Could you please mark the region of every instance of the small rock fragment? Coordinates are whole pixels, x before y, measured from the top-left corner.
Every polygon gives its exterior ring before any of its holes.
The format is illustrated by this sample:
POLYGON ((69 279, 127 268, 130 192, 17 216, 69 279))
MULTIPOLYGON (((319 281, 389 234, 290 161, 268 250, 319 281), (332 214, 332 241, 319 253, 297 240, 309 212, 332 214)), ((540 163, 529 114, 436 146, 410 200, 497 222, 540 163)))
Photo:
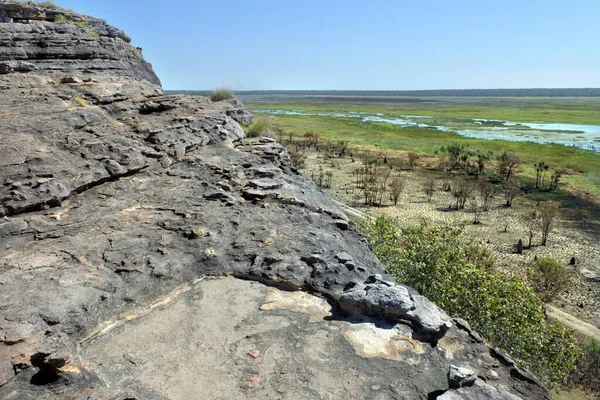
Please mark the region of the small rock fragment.
POLYGON ((248 353, 251 357, 255 358, 258 358, 260 355, 260 351, 258 349, 254 349, 252 350, 248 353))
POLYGON ((208 258, 213 258, 217 256, 217 255, 211 248, 207 248, 205 251, 205 256, 208 258))
POLYGON ((477 379, 477 377, 473 371, 469 369, 455 366, 451 365, 449 369, 448 376, 448 381, 451 388, 458 388, 472 385, 477 379))
POLYGON ((249 383, 248 382, 248 387, 251 388, 255 388, 259 383, 261 379, 258 377, 252 377, 249 383))

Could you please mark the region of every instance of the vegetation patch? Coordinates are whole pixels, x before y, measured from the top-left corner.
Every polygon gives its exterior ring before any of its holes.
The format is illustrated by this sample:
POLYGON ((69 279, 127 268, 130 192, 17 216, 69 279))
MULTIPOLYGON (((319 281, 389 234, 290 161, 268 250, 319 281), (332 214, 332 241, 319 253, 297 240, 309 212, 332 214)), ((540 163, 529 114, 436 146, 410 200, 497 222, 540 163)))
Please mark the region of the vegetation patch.
POLYGON ((577 372, 571 375, 569 382, 574 388, 582 388, 593 395, 600 396, 600 341, 596 340, 592 340, 591 342, 585 344, 583 347, 584 356, 578 361, 577 372))
POLYGON ((62 14, 57 14, 54 19, 53 22, 60 25, 69 24, 70 21, 62 14))
POLYGON ((211 101, 216 102, 218 101, 234 99, 235 98, 234 94, 232 90, 226 87, 219 87, 212 92, 209 97, 211 101))
POLYGON ((79 107, 88 107, 89 105, 89 103, 84 99, 79 96, 75 96, 74 95, 73 100, 79 107))
POLYGON ((425 224, 413 228, 398 230, 390 218, 380 217, 373 221, 366 220, 361 223, 361 230, 371 244, 374 252, 399 282, 411 286, 434 302, 453 316, 463 318, 491 344, 504 350, 548 384, 565 384, 570 373, 574 372, 581 354, 574 334, 559 323, 550 324, 546 323, 541 300, 536 295, 532 287, 519 278, 491 271, 488 265, 484 265, 470 255, 479 253, 465 246, 460 240, 461 226, 430 226, 425 224))
POLYGON ((257 137, 266 137, 275 138, 273 119, 272 117, 263 115, 254 118, 253 122, 245 129, 246 136, 250 138, 257 137))

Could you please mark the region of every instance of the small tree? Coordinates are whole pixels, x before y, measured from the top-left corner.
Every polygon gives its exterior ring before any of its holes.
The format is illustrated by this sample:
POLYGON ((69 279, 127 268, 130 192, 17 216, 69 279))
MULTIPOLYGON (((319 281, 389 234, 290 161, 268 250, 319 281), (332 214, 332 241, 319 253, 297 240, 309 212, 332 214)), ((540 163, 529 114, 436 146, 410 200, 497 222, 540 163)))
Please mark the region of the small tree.
POLYGON ((522 162, 519 156, 513 153, 505 151, 498 157, 497 172, 500 177, 507 181, 511 178, 518 165, 522 162))
POLYGON ((426 194, 428 201, 429 202, 431 202, 434 194, 435 192, 435 183, 436 183, 434 178, 429 178, 425 180, 425 181, 422 185, 422 189, 425 194, 426 194))
POLYGON ((551 300, 570 283, 570 277, 566 267, 562 265, 554 259, 550 258, 538 258, 534 263, 531 272, 531 281, 534 289, 542 301, 547 302, 551 300))
POLYGON ((485 167, 490 158, 490 153, 485 154, 479 153, 478 154, 477 163, 477 167, 479 174, 483 174, 485 170, 485 167))
POLYGON ((480 192, 481 198, 483 202, 483 209, 484 211, 488 211, 491 204, 495 195, 495 186, 488 182, 485 182, 481 184, 480 188, 480 192))
POLYGON ((543 161, 541 161, 533 165, 536 167, 536 179, 535 188, 539 188, 542 183, 542 176, 547 166, 543 161))
POLYGON ((363 191, 365 199, 365 205, 370 205, 374 206, 382 204, 384 194, 387 188, 388 180, 390 176, 391 172, 389 168, 382 166, 380 166, 375 162, 364 166, 363 187, 363 191))
POLYGON ((531 210, 527 210, 523 215, 523 219, 527 227, 528 241, 528 249, 532 249, 532 242, 539 224, 538 223, 538 210, 535 209, 531 210))
POLYGON ((306 152, 297 145, 289 145, 286 149, 295 168, 301 169, 305 168, 306 164, 306 152))
POLYGON ((464 209, 466 203, 468 199, 471 195, 473 191, 473 185, 469 182, 465 180, 459 180, 454 186, 452 193, 453 197, 456 199, 456 209, 464 209))
POLYGON ((520 186, 519 182, 514 179, 506 180, 503 185, 503 189, 506 201, 505 205, 510 208, 515 198, 520 195, 520 186))
POLYGON ((462 153, 466 150, 466 146, 462 144, 454 143, 440 148, 440 153, 447 154, 448 158, 449 167, 452 169, 456 168, 459 164, 460 157, 462 153))
POLYGON ((558 187, 559 182, 561 178, 565 171, 563 170, 555 170, 552 176, 551 175, 549 190, 551 191, 555 191, 558 187))
POLYGON ((406 186, 407 182, 405 178, 401 177, 397 177, 391 180, 389 187, 390 193, 390 200, 396 205, 401 194, 404 190, 406 186))
POLYGON ((559 204, 555 202, 551 201, 546 201, 541 207, 539 211, 539 222, 540 228, 542 235, 542 245, 546 246, 547 239, 553 227, 553 222, 559 210, 559 204))
POLYGON ((339 148, 339 153, 341 157, 345 156, 346 151, 348 147, 348 141, 340 141, 338 142, 339 148))
POLYGON ((481 211, 479 203, 476 198, 473 198, 469 203, 468 211, 473 215, 473 224, 475 225, 480 223, 479 216, 480 211, 481 211))
POLYGON ((407 155, 409 168, 413 171, 416 167, 417 161, 419 158, 420 157, 418 153, 414 152, 408 152, 407 155))

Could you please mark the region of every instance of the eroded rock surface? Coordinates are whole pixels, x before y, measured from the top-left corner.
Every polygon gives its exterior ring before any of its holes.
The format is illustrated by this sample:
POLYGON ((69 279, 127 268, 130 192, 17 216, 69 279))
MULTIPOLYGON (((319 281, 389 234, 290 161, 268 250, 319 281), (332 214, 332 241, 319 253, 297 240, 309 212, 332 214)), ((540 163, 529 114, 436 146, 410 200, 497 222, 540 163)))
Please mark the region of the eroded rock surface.
MULTIPOLYGON (((293 383, 289 398, 433 398, 447 391, 450 364, 476 371, 480 384, 459 390, 494 391, 527 398, 546 398, 547 391, 531 376, 485 345, 480 338, 413 290, 393 281, 338 206, 297 173, 281 145, 268 138, 246 139, 240 124, 252 118, 238 101, 211 102, 203 97, 162 96, 159 80, 124 33, 100 20, 60 11, 0 2, 0 398, 91 398, 95 399, 170 398, 171 394, 155 382, 189 382, 177 393, 188 393, 197 382, 205 382, 216 398, 245 398, 247 388, 271 388, 254 398, 285 397, 279 391, 293 383), (208 307, 221 307, 225 315, 203 314, 202 303, 186 303, 185 311, 167 306, 173 298, 194 290, 200 278, 229 275, 290 290, 314 293, 333 307, 329 319, 347 321, 313 328, 303 317, 284 315, 296 327, 297 343, 309 343, 322 349, 318 356, 332 371, 351 359, 357 376, 377 371, 379 389, 366 389, 368 378, 347 383, 324 380, 313 386, 297 383, 316 378, 318 369, 287 343, 279 343, 280 351, 298 361, 278 380, 271 377, 284 367, 280 358, 270 374, 245 374, 234 369, 221 380, 194 378, 185 371, 204 372, 203 366, 189 365, 191 352, 204 351, 207 361, 219 355, 218 348, 202 348, 204 339, 227 316, 241 318, 237 334, 222 340, 237 341, 255 328, 243 318, 262 318, 257 293, 231 290, 215 291, 208 307), (118 334, 133 339, 145 332, 138 316, 152 320, 158 311, 170 322, 185 317, 190 340, 172 324, 172 335, 144 341, 139 354, 120 355, 118 334), (166 369, 157 348, 178 346, 166 369), (371 351, 371 338, 385 344, 386 351, 371 351), (339 332, 343 325, 346 333, 327 339, 328 330, 339 332), (243 390, 229 384, 248 378, 243 390), (357 324, 367 318, 377 318, 367 327, 357 324), (340 345, 328 353, 328 340, 340 345), (401 354, 411 348, 410 362, 401 354), (427 385, 416 382, 421 374, 427 385)), ((268 318, 261 322, 267 337, 280 328, 276 322, 271 327, 268 318)), ((220 366, 233 367, 235 357, 228 352, 220 366)), ((286 313, 301 313, 292 306, 286 313)))

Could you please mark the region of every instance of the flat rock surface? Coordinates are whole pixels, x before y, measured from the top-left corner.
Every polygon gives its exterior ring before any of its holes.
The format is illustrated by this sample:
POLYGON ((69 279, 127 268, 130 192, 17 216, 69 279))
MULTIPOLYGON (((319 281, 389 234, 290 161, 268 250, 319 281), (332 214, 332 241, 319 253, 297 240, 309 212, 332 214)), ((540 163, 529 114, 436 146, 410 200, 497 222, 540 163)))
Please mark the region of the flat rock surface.
POLYGON ((485 358, 469 359, 470 352, 451 344, 461 340, 468 340, 466 333, 458 333, 453 342, 449 338, 435 348, 412 338, 412 330, 404 325, 395 326, 380 320, 343 320, 332 318, 332 309, 325 299, 301 292, 281 291, 256 282, 227 278, 203 280, 192 286, 169 305, 118 327, 82 346, 81 357, 87 368, 98 374, 109 387, 128 386, 145 390, 150 394, 176 400, 194 398, 227 399, 348 399, 359 398, 382 399, 404 399, 427 398, 427 394, 447 390, 447 376, 443 372, 454 362, 481 367, 486 364, 485 358))

